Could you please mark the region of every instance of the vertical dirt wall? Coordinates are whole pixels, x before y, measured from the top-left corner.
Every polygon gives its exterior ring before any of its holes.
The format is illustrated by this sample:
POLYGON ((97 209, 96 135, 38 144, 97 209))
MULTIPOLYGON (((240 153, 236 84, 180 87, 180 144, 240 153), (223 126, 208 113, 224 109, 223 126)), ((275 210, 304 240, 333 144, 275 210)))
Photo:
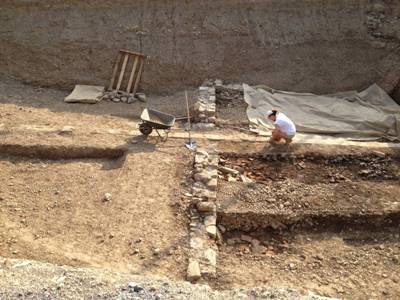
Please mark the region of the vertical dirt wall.
POLYGON ((360 89, 376 81, 381 82, 391 92, 398 83, 400 61, 398 53, 400 34, 400 3, 395 0, 380 1, 368 0, 212 0, 193 1, 169 0, 139 1, 119 0, 112 1, 98 0, 87 1, 65 0, 1 0, 0 5, 0 73, 46 85, 54 85, 70 88, 76 83, 107 84, 118 48, 124 48, 142 52, 148 55, 142 87, 149 93, 168 93, 184 87, 197 85, 206 78, 220 78, 257 84, 267 84, 278 89, 323 93, 349 89, 360 89))

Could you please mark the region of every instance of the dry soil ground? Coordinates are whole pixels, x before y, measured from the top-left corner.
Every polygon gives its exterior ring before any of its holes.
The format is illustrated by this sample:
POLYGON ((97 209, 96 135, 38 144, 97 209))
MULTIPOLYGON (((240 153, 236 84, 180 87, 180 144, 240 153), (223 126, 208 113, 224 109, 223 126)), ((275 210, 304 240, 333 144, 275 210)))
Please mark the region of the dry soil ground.
POLYGON ((254 183, 236 182, 232 176, 222 175, 218 192, 219 218, 227 230, 220 246, 218 266, 218 286, 250 286, 263 284, 288 285, 315 291, 322 295, 352 299, 381 298, 396 299, 400 294, 400 238, 399 234, 400 192, 400 162, 398 157, 392 157, 379 152, 371 154, 332 155, 337 149, 329 155, 310 154, 284 159, 273 155, 266 158, 243 156, 239 153, 222 156, 221 165, 238 170, 254 183))
POLYGON ((0 255, 7 257, 26 258, 66 265, 103 267, 114 270, 141 273, 156 273, 175 278, 183 278, 185 270, 186 224, 185 203, 181 201, 185 188, 181 182, 185 182, 191 161, 191 155, 172 141, 155 150, 152 145, 140 144, 131 148, 127 155, 118 160, 52 160, 23 159, 12 157, 1 157, 0 166, 2 177, 0 192, 0 255), (111 193, 111 200, 106 202, 103 198, 106 193, 111 193))
MULTIPOLYGON (((184 279, 187 263, 188 221, 186 216, 188 201, 183 195, 188 191, 187 181, 192 165, 192 154, 183 147, 183 140, 179 139, 160 144, 154 136, 146 141, 136 137, 138 133, 136 126, 143 104, 117 104, 104 102, 97 105, 72 105, 61 102, 67 92, 31 87, 9 80, 0 80, 0 136, 2 145, 8 145, 12 151, 18 144, 33 150, 45 147, 40 158, 0 155, 0 256, 12 258, 29 258, 41 261, 74 266, 88 266, 135 273, 164 275, 174 279, 184 279), (74 151, 94 148, 104 152, 104 157, 65 159, 74 147, 74 151), (110 159, 104 149, 123 148, 126 154, 117 159, 110 159), (61 132, 64 126, 73 126, 71 132, 61 132), (103 201, 105 193, 111 193, 111 201, 103 201), (43 155, 56 153, 51 161, 43 155)), ((220 245, 217 280, 209 283, 218 288, 247 287, 262 284, 292 287, 337 296, 364 298, 368 296, 394 298, 399 295, 399 242, 398 229, 389 224, 371 230, 361 227, 342 228, 337 226, 300 228, 268 232, 257 230, 249 232, 253 244, 264 247, 256 254, 248 242, 227 244, 228 239, 241 239, 242 230, 231 230, 224 234, 225 242, 220 245)), ((242 204, 248 208, 273 208, 297 211, 300 204, 304 210, 311 207, 314 211, 344 207, 350 203, 352 208, 382 208, 381 204, 393 205, 397 201, 399 166, 387 158, 371 157, 371 161, 357 161, 356 165, 304 160, 262 163, 260 168, 259 160, 241 159, 246 153, 268 151, 264 145, 227 142, 220 141, 217 146, 223 152, 240 153, 240 157, 224 157, 226 165, 252 171, 245 174, 259 183, 255 184, 256 201, 247 201, 249 194, 242 194, 242 204)), ((184 93, 169 97, 149 99, 149 106, 180 116, 185 114, 184 93)), ((245 114, 243 108, 236 117, 233 106, 221 114, 222 119, 239 123, 245 114)), ((227 183, 221 178, 220 194, 225 190, 230 198, 235 192, 236 186, 227 183)), ((341 149, 329 147, 313 152, 335 154, 341 149)), ((303 146, 292 145, 291 151, 299 152, 303 146)), ((361 153, 361 149, 352 149, 352 153, 361 153)))
MULTIPOLYGON (((183 279, 185 274, 187 237, 186 202, 180 201, 187 188, 183 184, 191 168, 192 154, 184 148, 182 140, 171 140, 166 143, 159 143, 154 137, 144 142, 127 133, 136 131, 136 124, 143 105, 136 103, 131 105, 106 102, 95 105, 76 105, 66 104, 62 101, 67 92, 26 86, 15 81, 3 79, 0 84, 0 124, 2 144, 33 146, 51 146, 44 153, 51 157, 56 146, 64 147, 62 152, 68 152, 69 147, 112 147, 122 147, 128 152, 117 160, 103 158, 93 159, 50 160, 36 157, 29 158, 13 157, 2 155, 0 159, 1 180, 0 187, 0 255, 13 258, 28 258, 43 261, 76 266, 98 266, 120 271, 131 271, 137 273, 153 273, 183 279), (73 126, 72 133, 60 134, 60 130, 66 126, 73 126), (111 201, 103 201, 104 193, 111 193, 111 201)), ((148 106, 178 115, 185 111, 183 93, 172 97, 149 99, 148 106)))
MULTIPOLYGON (((291 211, 296 214, 311 212, 356 212, 368 214, 374 211, 380 211, 400 210, 400 202, 398 198, 400 191, 400 158, 382 157, 372 154, 360 156, 356 155, 344 156, 318 157, 314 156, 297 158, 278 159, 274 157, 264 158, 221 156, 221 165, 241 170, 244 175, 255 183, 249 186, 234 184, 232 187, 222 181, 220 191, 223 196, 239 200, 235 205, 238 209, 246 209, 255 210, 260 213, 267 212, 291 211)), ((223 179, 232 180, 226 173, 223 179)))

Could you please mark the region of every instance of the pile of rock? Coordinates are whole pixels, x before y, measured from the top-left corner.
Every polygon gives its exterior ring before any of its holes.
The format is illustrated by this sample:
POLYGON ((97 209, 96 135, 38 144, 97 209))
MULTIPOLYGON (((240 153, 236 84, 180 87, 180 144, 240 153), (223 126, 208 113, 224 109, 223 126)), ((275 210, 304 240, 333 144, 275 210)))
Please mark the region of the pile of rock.
POLYGON ((207 82, 199 87, 199 92, 198 101, 194 105, 193 112, 193 116, 194 120, 193 129, 200 129, 202 130, 207 129, 211 129, 215 127, 216 117, 216 91, 214 85, 211 83, 207 82))
MULTIPOLYGON (((243 234, 238 237, 234 237, 226 239, 226 244, 230 246, 241 245, 245 245, 249 247, 239 247, 239 249, 242 253, 243 254, 251 253, 258 254, 264 254, 277 248, 277 244, 276 246, 273 241, 269 240, 267 240, 263 241, 248 235, 244 234, 243 234)), ((280 246, 279 244, 280 249, 282 248, 281 244, 280 246)))
POLYGON ((218 155, 214 150, 208 151, 198 149, 195 156, 194 184, 192 190, 192 201, 193 207, 190 211, 190 247, 189 264, 187 272, 187 278, 191 281, 196 281, 201 278, 216 277, 216 264, 217 252, 216 239, 220 234, 217 228, 216 223, 217 216, 215 203, 217 194, 218 166, 218 155))
POLYGON ((216 81, 215 88, 216 86, 216 104, 220 107, 233 107, 236 105, 240 104, 245 105, 244 99, 244 95, 243 86, 238 84, 232 84, 224 85, 223 86, 222 81, 216 81))
POLYGON ((242 175, 243 171, 239 170, 236 168, 232 168, 225 166, 219 166, 218 171, 219 178, 224 179, 229 182, 235 182, 240 181, 246 183, 253 183, 252 179, 243 174, 242 175))
POLYGON ((146 102, 146 97, 144 93, 136 93, 135 95, 127 93, 121 92, 107 91, 102 95, 102 100, 111 101, 116 103, 120 102, 130 104, 135 102, 138 100, 142 102, 146 102))

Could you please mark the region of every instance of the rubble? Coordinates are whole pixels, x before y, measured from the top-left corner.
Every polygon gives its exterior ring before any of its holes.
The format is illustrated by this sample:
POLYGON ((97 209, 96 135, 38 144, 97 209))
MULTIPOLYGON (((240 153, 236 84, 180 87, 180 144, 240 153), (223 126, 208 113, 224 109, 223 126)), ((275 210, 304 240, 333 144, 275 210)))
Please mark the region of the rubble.
POLYGON ((244 175, 240 175, 241 181, 245 183, 253 183, 253 180, 244 175))
POLYGON ((217 105, 221 106, 222 107, 233 107, 235 102, 239 102, 243 101, 243 88, 241 84, 237 84, 235 85, 226 85, 216 86, 217 98, 217 105))
POLYGON ((233 175, 238 175, 239 173, 239 171, 231 168, 225 167, 227 166, 221 166, 221 164, 218 168, 218 170, 224 173, 230 174, 233 175))
MULTIPOLYGON (((78 273, 76 268, 67 266, 60 266, 51 264, 25 260, 6 259, 0 258, 0 265, 10 265, 0 270, 4 284, 0 289, 0 299, 131 299, 144 299, 148 300, 173 299, 212 299, 216 300, 229 299, 286 299, 320 300, 329 298, 315 296, 314 294, 307 296, 293 289, 276 288, 264 286, 248 289, 215 290, 204 284, 195 284, 179 281, 172 281, 162 277, 158 277, 113 272, 102 269, 80 268, 78 273)), ((190 273, 187 278, 194 282, 200 279, 199 262, 190 260, 190 273)), ((216 257, 211 251, 204 254, 205 262, 213 264, 216 257)))

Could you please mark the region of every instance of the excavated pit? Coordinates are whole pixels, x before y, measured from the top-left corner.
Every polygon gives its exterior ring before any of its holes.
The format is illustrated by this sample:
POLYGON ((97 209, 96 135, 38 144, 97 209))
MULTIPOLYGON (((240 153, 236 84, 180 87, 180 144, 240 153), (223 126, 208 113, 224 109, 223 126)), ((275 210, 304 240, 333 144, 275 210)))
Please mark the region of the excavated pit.
POLYGON ((304 228, 339 226, 382 226, 388 224, 398 225, 400 213, 400 203, 397 196, 400 191, 400 162, 398 158, 387 156, 383 153, 377 153, 364 156, 351 155, 333 156, 320 156, 316 155, 302 156, 288 156, 284 158, 273 155, 264 158, 258 157, 244 157, 232 155, 222 155, 222 164, 226 167, 239 171, 238 180, 231 175, 225 173, 222 178, 218 194, 218 212, 219 222, 228 228, 234 230, 255 230, 268 228, 279 229, 290 227, 300 227, 304 228))
POLYGON ((399 294, 398 284, 400 277, 398 273, 400 252, 400 202, 398 196, 400 192, 400 160, 397 152, 386 153, 375 151, 338 155, 309 151, 304 154, 292 153, 257 155, 253 154, 227 153, 220 155, 220 177, 217 198, 217 221, 222 237, 219 247, 218 278, 215 284, 219 287, 250 286, 261 284, 284 285, 290 282, 291 286, 332 297, 356 298, 394 296, 399 294))
POLYGON ((249 122, 246 111, 247 107, 247 104, 244 100, 243 90, 241 85, 234 85, 233 87, 225 86, 216 87, 216 109, 218 121, 221 125, 230 126, 228 125, 239 127, 248 128, 249 122))

